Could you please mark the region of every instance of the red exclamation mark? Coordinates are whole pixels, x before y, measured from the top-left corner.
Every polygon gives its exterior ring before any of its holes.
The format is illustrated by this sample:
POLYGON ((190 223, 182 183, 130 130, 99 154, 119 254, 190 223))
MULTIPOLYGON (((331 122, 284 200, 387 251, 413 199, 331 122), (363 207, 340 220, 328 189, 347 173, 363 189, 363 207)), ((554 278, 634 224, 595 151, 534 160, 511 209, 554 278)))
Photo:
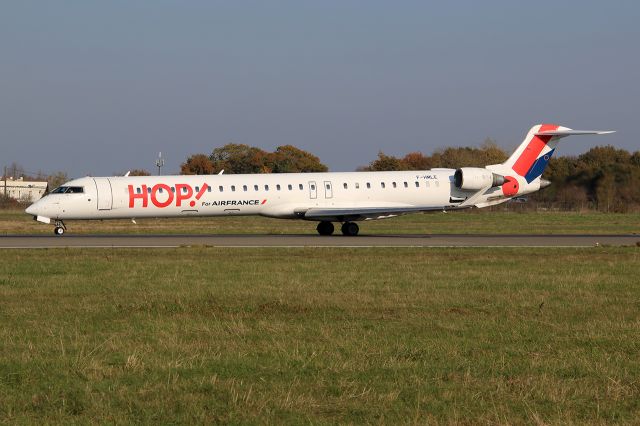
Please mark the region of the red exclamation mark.
MULTIPOLYGON (((199 200, 204 194, 207 191, 208 187, 208 186, 205 182, 200 190, 196 195, 196 200, 199 200)), ((196 202, 194 200, 190 201, 190 207, 195 207, 196 202)))

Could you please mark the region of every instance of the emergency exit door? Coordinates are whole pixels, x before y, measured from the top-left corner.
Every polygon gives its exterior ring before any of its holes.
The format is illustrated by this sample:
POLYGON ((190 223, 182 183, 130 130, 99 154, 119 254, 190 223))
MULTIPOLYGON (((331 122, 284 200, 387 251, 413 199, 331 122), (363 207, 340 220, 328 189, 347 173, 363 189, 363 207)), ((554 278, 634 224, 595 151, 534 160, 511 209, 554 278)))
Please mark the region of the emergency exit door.
POLYGON ((329 181, 324 181, 325 193, 325 198, 328 199, 332 198, 332 183, 329 181))

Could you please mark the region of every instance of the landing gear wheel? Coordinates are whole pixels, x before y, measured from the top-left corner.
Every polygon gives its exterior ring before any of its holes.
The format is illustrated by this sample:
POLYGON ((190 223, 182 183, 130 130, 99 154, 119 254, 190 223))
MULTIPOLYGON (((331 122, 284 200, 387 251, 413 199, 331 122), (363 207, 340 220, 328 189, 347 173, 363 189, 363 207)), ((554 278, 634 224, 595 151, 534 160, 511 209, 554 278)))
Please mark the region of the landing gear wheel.
POLYGON ((54 224, 55 228, 54 229, 54 234, 58 236, 62 236, 66 230, 66 227, 62 220, 56 220, 54 224))
POLYGON ((359 232, 359 227, 356 223, 352 222, 346 222, 342 225, 341 230, 343 235, 348 236, 357 236, 359 232))
POLYGON ((325 221, 321 221, 317 226, 317 232, 321 235, 332 235, 334 231, 334 226, 331 222, 325 221))

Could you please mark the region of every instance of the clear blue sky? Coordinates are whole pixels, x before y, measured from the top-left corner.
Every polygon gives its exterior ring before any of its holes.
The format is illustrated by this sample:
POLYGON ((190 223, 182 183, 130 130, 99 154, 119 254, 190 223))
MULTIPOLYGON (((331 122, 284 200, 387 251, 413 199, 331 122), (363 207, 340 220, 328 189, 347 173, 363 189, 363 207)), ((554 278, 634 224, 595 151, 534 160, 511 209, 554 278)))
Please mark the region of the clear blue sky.
POLYGON ((70 176, 106 175, 134 168, 152 169, 158 150, 167 158, 166 173, 175 173, 189 154, 207 152, 230 141, 272 149, 281 144, 292 144, 315 153, 334 171, 349 171, 374 159, 379 150, 398 156, 417 149, 426 153, 447 146, 478 145, 488 136, 509 150, 519 143, 530 126, 539 122, 555 122, 575 128, 617 129, 615 136, 566 139, 559 153, 578 154, 597 144, 610 144, 631 150, 639 150, 637 123, 640 119, 640 3, 634 1, 438 2, 416 1, 133 1, 7 1, 0 6, 0 166, 16 161, 30 171, 67 171, 70 176))

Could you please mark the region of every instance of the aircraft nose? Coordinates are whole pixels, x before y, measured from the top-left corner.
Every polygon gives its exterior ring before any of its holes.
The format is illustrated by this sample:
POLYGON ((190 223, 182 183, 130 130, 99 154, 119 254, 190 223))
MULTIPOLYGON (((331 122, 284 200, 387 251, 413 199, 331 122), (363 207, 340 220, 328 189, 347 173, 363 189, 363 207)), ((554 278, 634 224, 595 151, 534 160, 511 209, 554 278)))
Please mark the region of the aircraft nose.
POLYGON ((25 213, 26 213, 33 216, 38 216, 39 214, 39 210, 40 210, 37 205, 38 203, 36 202, 25 209, 25 213))

